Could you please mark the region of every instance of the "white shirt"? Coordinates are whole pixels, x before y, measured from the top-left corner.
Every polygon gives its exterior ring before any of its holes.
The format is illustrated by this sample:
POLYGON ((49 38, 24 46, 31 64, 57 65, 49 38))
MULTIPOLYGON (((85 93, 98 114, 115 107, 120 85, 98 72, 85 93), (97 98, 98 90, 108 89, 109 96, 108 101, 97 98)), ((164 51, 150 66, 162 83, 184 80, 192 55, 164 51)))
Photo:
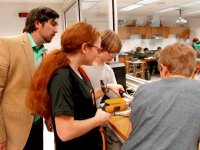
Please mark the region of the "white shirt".
MULTIPOLYGON (((117 84, 117 83, 113 70, 110 66, 106 64, 102 67, 98 67, 97 65, 93 64, 93 66, 82 66, 85 71, 87 74, 91 82, 93 87, 94 87, 94 89, 98 88, 102 85, 100 85, 100 80, 103 80, 105 84, 112 83, 117 84)), ((105 94, 107 95, 107 96, 111 98, 115 98, 118 96, 116 95, 111 91, 105 94)), ((97 100, 96 101, 97 108, 101 107, 100 106, 101 99, 103 98, 103 96, 101 97, 97 100)))

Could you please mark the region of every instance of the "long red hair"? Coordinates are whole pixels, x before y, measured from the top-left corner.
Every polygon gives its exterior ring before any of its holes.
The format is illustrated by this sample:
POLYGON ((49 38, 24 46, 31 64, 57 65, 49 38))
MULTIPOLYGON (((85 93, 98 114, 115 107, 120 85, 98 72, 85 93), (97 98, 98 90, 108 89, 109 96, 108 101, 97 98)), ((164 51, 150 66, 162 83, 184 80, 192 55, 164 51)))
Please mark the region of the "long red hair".
POLYGON ((27 107, 34 113, 40 115, 41 117, 48 118, 51 114, 51 100, 48 91, 48 87, 49 81, 52 76, 55 72, 57 70, 62 67, 69 66, 69 61, 68 55, 69 53, 74 54, 81 50, 81 47, 83 43, 93 43, 100 37, 100 33, 91 25, 87 23, 83 22, 79 22, 71 25, 65 30, 61 37, 61 46, 62 46, 61 50, 55 50, 44 57, 42 62, 38 69, 36 71, 34 75, 27 95, 26 102, 27 107))

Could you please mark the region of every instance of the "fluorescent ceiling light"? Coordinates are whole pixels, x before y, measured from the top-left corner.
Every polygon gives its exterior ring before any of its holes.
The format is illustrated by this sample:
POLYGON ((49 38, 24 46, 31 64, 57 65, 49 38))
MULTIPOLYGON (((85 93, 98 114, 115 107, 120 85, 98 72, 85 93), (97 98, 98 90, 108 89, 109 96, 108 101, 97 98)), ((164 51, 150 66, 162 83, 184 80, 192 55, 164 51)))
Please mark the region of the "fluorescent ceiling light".
POLYGON ((166 12, 179 9, 178 7, 169 7, 171 8, 163 9, 155 12, 166 12))
POLYGON ((98 2, 94 1, 89 2, 91 1, 84 1, 82 2, 81 3, 81 8, 82 10, 86 10, 90 8, 96 4, 98 2))
POLYGON ((142 0, 138 2, 136 3, 138 4, 140 4, 144 5, 153 3, 157 1, 160 1, 158 0, 142 0))
POLYGON ((183 13, 186 14, 195 14, 200 13, 200 10, 196 10, 198 11, 194 11, 183 13))
POLYGON ((143 6, 144 5, 132 4, 131 5, 121 8, 120 11, 129 11, 143 6))
POLYGON ((200 4, 200 0, 196 0, 196 1, 191 2, 180 5, 180 7, 188 7, 198 5, 200 4))

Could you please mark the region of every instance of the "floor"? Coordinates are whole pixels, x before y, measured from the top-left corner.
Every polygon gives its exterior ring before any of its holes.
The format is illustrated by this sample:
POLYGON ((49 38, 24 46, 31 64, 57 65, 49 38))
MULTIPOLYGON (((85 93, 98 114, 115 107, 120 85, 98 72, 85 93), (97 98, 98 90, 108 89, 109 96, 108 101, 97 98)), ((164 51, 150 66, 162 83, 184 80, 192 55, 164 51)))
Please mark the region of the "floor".
MULTIPOLYGON (((151 80, 146 80, 149 81, 156 81, 161 79, 160 74, 153 74, 150 79, 151 80)), ((127 73, 132 76, 133 75, 132 71, 131 73, 127 73)), ((140 77, 139 76, 139 78, 140 78, 140 77)))

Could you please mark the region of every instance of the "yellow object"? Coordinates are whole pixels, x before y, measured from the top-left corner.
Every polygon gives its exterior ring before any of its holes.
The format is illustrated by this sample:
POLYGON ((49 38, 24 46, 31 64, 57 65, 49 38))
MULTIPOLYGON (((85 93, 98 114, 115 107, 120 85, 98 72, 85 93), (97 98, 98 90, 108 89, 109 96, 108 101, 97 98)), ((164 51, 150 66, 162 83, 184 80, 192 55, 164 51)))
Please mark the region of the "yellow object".
POLYGON ((105 111, 110 113, 122 111, 126 110, 128 108, 125 101, 123 100, 125 99, 119 98, 115 98, 113 99, 109 99, 105 100, 105 104, 102 109, 105 111))

